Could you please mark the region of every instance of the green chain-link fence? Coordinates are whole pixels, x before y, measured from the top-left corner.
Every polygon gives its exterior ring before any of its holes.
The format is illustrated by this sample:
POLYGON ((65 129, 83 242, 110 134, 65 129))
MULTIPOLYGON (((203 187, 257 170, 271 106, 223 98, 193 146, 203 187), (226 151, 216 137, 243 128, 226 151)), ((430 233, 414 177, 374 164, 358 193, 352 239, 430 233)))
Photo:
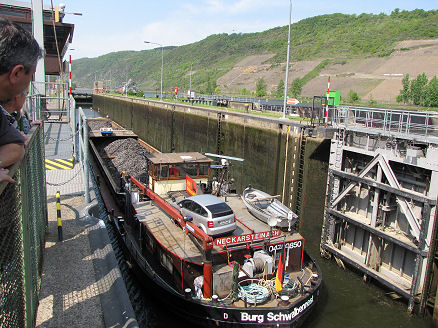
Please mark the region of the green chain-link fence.
POLYGON ((26 148, 26 154, 22 161, 14 165, 10 170, 16 183, 0 182, 0 327, 34 327, 36 313, 38 302, 42 264, 42 257, 45 240, 45 234, 47 223, 47 204, 44 159, 44 131, 42 127, 37 127, 30 136, 30 140, 26 148))

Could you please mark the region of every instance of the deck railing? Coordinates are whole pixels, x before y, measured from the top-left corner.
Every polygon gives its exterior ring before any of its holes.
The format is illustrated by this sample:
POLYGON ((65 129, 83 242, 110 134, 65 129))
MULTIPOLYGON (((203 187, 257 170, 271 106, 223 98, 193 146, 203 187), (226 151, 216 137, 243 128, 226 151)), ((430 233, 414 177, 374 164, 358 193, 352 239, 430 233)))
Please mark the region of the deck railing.
POLYGON ((428 139, 434 139, 438 137, 438 112, 398 110, 360 107, 341 106, 331 111, 330 119, 333 127, 338 128, 361 130, 369 132, 377 132, 383 135, 412 136, 428 139))
POLYGON ((69 107, 70 106, 68 91, 68 84, 61 82, 31 82, 31 94, 26 105, 28 106, 28 110, 31 114, 32 119, 43 120, 51 119, 60 120, 63 118, 70 119, 69 114, 70 114, 69 107))
POLYGON ((42 266, 42 254, 45 242, 45 235, 47 223, 47 205, 44 160, 44 132, 42 127, 33 127, 29 135, 30 140, 27 144, 24 158, 18 163, 9 168, 15 183, 0 182, 0 327, 33 327, 37 310, 42 266))

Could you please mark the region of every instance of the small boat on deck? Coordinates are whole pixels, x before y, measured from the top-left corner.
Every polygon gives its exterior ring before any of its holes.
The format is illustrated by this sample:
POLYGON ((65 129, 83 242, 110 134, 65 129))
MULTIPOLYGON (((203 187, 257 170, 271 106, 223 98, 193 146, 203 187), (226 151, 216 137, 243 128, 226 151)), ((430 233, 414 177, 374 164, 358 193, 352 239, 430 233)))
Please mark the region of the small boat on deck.
POLYGON ((272 223, 272 225, 282 228, 287 228, 289 232, 299 217, 291 210, 275 198, 279 197, 279 195, 272 196, 262 191, 248 186, 243 192, 241 197, 247 208, 250 213, 260 220, 266 223, 272 223))
POLYGON ((89 131, 90 150, 94 159, 93 168, 97 176, 98 185, 109 214, 109 221, 114 224, 124 245, 129 262, 135 264, 132 268, 146 288, 153 289, 151 296, 162 302, 184 322, 204 327, 298 327, 304 322, 318 302, 322 280, 322 273, 316 262, 304 249, 305 239, 299 232, 275 229, 249 213, 241 197, 237 194, 228 193, 212 202, 211 197, 197 197, 214 190, 207 185, 213 160, 200 153, 161 153, 146 144, 130 131, 113 129, 113 133, 107 135, 96 128, 89 131), (217 235, 209 232, 226 224, 233 224, 235 228, 217 235), (198 224, 194 217, 195 213, 208 219, 206 227, 198 224), (220 210, 221 218, 214 217, 216 209, 220 210), (185 214, 186 209, 194 212, 191 216, 185 214), (228 216, 228 207, 234 215, 228 216))

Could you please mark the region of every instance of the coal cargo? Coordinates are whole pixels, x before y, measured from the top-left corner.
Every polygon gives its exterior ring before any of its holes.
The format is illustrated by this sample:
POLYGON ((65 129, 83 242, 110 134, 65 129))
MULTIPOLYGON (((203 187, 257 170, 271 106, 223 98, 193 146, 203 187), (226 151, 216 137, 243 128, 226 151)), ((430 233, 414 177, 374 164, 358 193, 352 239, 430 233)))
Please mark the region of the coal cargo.
POLYGON ((146 182, 147 174, 147 164, 145 156, 149 151, 140 145, 136 139, 130 138, 120 139, 106 143, 103 143, 99 148, 99 152, 106 165, 115 181, 119 181, 123 171, 127 175, 131 175, 138 180, 146 182))
POLYGON ((109 119, 96 119, 92 120, 88 120, 88 123, 89 131, 98 131, 102 128, 111 128, 114 130, 119 130, 119 128, 114 126, 111 122, 111 120, 109 119))

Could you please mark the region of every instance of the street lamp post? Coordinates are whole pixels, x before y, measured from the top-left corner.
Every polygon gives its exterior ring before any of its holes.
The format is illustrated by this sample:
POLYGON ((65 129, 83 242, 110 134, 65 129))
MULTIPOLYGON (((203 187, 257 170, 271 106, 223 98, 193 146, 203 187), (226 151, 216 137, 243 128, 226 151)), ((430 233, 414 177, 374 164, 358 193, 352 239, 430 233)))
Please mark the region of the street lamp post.
POLYGON ((290 0, 290 7, 289 24, 288 41, 287 54, 286 73, 285 79, 284 94, 283 114, 282 118, 285 119, 286 117, 286 108, 287 98, 288 78, 289 65, 290 55, 290 42, 291 22, 292 4, 292 0, 290 0))
POLYGON ((160 95, 160 101, 162 101, 163 93, 163 45, 160 45, 162 44, 146 41, 144 41, 144 43, 153 44, 159 45, 161 48, 161 78, 160 95))
POLYGON ((192 82, 192 65, 193 65, 191 62, 190 74, 190 78, 189 89, 190 93, 189 98, 191 94, 192 82))

